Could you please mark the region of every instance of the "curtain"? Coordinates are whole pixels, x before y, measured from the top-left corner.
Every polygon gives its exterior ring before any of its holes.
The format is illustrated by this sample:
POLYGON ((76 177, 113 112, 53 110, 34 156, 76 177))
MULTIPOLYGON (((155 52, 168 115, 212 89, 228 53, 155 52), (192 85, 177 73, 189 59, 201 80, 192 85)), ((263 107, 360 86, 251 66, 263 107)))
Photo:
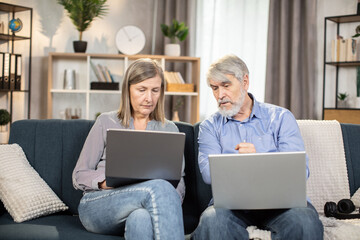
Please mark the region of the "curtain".
POLYGON ((234 54, 244 60, 249 69, 250 88, 249 92, 253 93, 257 100, 263 101, 264 97, 266 62, 267 35, 269 0, 197 0, 196 39, 195 48, 196 56, 201 58, 200 98, 200 115, 201 121, 217 111, 217 104, 211 90, 206 83, 206 72, 212 62, 227 54, 234 54))
POLYGON ((265 91, 265 102, 276 104, 289 109, 297 119, 313 119, 315 115, 315 107, 316 67, 316 18, 316 1, 310 0, 270 0, 268 36, 268 46, 265 91))
MULTIPOLYGON (((183 42, 179 42, 181 49, 181 56, 194 56, 194 44, 196 24, 195 25, 196 3, 197 2, 189 0, 154 0, 154 7, 157 6, 156 29, 156 34, 154 54, 163 55, 165 44, 170 43, 169 39, 163 36, 160 26, 162 24, 171 25, 173 18, 180 22, 184 22, 189 29, 188 37, 183 42)), ((165 102, 166 118, 171 119, 173 118, 173 113, 176 105, 181 101, 182 105, 178 111, 179 116, 181 121, 190 121, 190 106, 191 102, 189 97, 179 96, 167 96, 165 102)), ((180 72, 186 81, 190 83, 191 69, 186 64, 180 63, 170 63, 165 66, 165 71, 173 71, 180 72)))
MULTIPOLYGON (((167 25, 171 24, 174 18, 180 22, 184 22, 188 26, 190 31, 195 28, 193 19, 194 17, 194 6, 193 1, 185 0, 154 0, 158 5, 156 32, 157 37, 156 41, 156 45, 155 54, 164 54, 164 45, 167 43, 171 43, 169 39, 163 36, 160 26, 162 24, 167 24, 167 25)), ((191 55, 189 46, 191 41, 191 35, 190 33, 185 41, 179 42, 181 46, 181 56, 187 56, 191 55)))

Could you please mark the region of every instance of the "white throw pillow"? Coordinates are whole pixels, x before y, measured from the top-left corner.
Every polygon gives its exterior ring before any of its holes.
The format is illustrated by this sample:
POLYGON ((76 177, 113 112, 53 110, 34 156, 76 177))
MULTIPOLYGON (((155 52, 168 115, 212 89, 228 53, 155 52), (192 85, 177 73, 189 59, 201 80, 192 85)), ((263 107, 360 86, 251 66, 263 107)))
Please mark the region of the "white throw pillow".
POLYGON ((0 145, 0 198, 7 210, 13 218, 15 222, 21 222, 39 217, 68 209, 68 208, 59 198, 33 168, 29 163, 21 147, 17 144, 10 144, 8 145, 0 145))

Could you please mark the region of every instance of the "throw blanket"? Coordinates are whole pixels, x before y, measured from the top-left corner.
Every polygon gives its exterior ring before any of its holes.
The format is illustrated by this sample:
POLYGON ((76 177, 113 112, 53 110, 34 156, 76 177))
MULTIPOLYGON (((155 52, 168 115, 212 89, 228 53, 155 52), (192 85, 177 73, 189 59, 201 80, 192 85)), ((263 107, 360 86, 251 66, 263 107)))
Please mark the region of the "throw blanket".
MULTIPOLYGON (((339 220, 332 218, 328 218, 324 216, 324 206, 326 202, 331 201, 337 203, 340 199, 350 199, 350 192, 347 171, 344 147, 340 123, 336 121, 299 120, 298 123, 305 145, 306 152, 309 158, 309 162, 310 176, 307 183, 307 193, 312 203, 320 215, 320 219, 324 226, 324 239, 334 240, 338 239, 341 240, 360 239, 360 220, 356 219, 352 220, 339 220)), ((360 205, 360 192, 359 189, 352 199, 355 205, 360 205)))
POLYGON ((350 192, 347 171, 344 148, 340 123, 336 121, 299 120, 297 120, 305 145, 305 149, 309 159, 310 176, 307 182, 307 194, 313 205, 320 214, 324 214, 324 204, 329 201, 337 202, 343 198, 350 199, 350 192))
MULTIPOLYGON (((318 212, 321 220, 324 226, 324 239, 335 240, 351 240, 360 239, 360 220, 339 220, 332 218, 326 218, 324 215, 324 206, 326 202, 331 201, 336 203, 342 199, 350 199, 350 193, 343 141, 340 123, 336 121, 302 120, 297 120, 305 145, 305 149, 309 159, 310 176, 307 182, 307 194, 311 202, 318 212)), ((250 236, 254 239, 269 239, 270 231, 267 234, 251 226, 247 229, 250 236)), ((360 189, 354 195, 352 199, 355 204, 359 207, 360 203, 360 189)))

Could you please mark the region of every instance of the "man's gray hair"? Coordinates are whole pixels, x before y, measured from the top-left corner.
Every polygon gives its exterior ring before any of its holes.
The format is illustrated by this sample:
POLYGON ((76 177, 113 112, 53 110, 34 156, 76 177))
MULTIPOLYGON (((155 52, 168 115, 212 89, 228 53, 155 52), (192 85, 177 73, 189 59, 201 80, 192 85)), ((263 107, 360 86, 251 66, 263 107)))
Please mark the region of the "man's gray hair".
POLYGON ((210 85, 209 82, 211 80, 219 82, 222 82, 229 81, 226 75, 232 75, 237 78, 241 83, 242 81, 244 76, 249 74, 248 68, 247 67, 244 61, 243 61, 238 57, 234 55, 226 55, 215 62, 211 65, 207 73, 207 84, 210 85))

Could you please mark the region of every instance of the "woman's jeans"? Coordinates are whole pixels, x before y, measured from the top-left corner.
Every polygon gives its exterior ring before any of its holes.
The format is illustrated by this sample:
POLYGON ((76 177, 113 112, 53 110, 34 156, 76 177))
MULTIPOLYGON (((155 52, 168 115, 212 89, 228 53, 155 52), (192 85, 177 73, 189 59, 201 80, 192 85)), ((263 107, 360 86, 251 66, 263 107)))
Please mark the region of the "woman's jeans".
POLYGON ((124 233, 126 239, 161 239, 165 240, 170 239, 184 239, 184 232, 182 210, 180 197, 174 187, 168 182, 164 180, 152 180, 140 183, 109 190, 96 191, 87 193, 82 197, 78 208, 80 219, 84 227, 89 231, 94 233, 120 235, 124 233))
POLYGON ((193 234, 191 239, 197 240, 202 239, 212 240, 213 239, 225 239, 229 240, 236 239, 249 239, 249 235, 246 229, 249 226, 254 225, 264 230, 271 231, 271 239, 274 240, 282 239, 301 240, 323 240, 323 226, 315 209, 309 202, 308 206, 304 208, 278 209, 270 210, 233 211, 228 209, 209 207, 204 211, 201 217, 199 225, 193 234))

